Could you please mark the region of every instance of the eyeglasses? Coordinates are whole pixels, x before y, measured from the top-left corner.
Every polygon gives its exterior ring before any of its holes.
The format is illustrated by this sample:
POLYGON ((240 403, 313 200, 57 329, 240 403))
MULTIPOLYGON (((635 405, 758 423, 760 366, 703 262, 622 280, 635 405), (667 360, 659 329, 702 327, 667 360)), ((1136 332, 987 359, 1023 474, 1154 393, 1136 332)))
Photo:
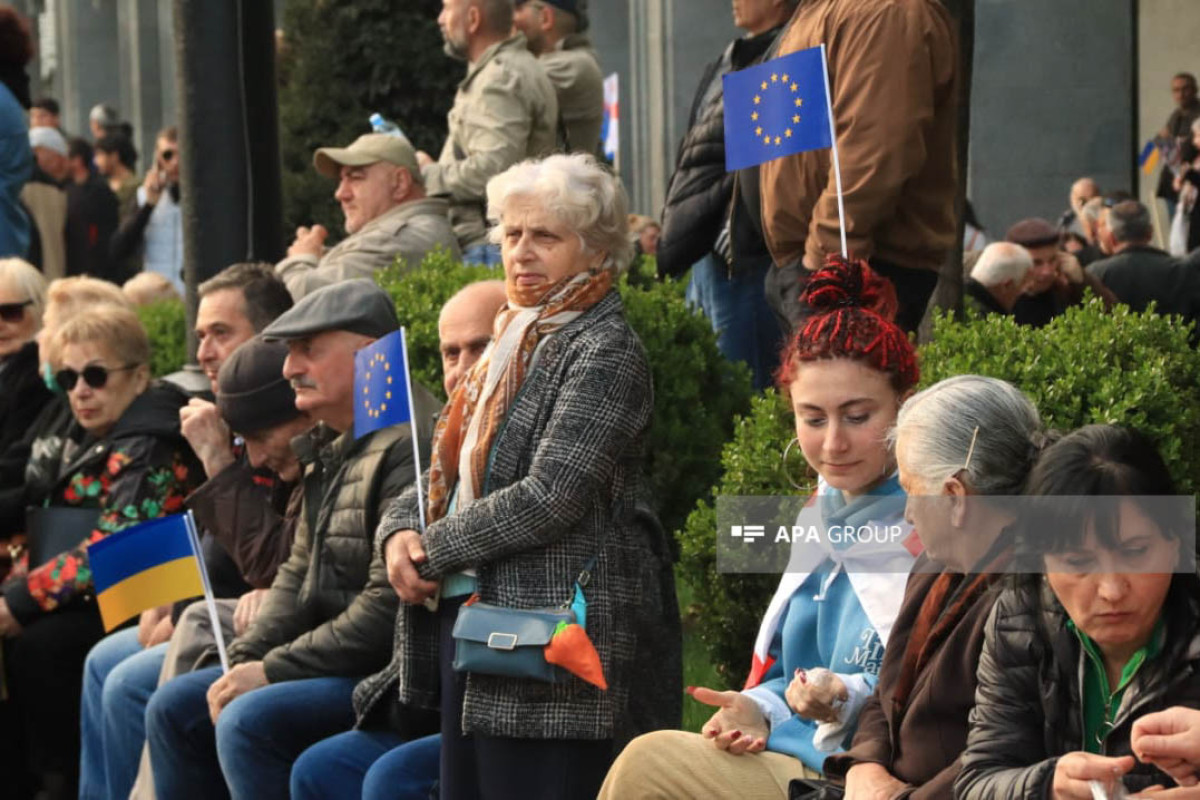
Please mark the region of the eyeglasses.
POLYGON ((106 384, 110 373, 126 371, 137 368, 140 364, 131 364, 117 368, 109 368, 99 365, 90 365, 79 371, 68 368, 58 371, 55 375, 55 380, 60 388, 65 392, 71 392, 81 377, 88 386, 94 389, 103 388, 106 384))
POLYGON ((0 304, 0 320, 11 323, 20 322, 24 316, 24 308, 32 304, 33 300, 27 300, 23 302, 0 304))

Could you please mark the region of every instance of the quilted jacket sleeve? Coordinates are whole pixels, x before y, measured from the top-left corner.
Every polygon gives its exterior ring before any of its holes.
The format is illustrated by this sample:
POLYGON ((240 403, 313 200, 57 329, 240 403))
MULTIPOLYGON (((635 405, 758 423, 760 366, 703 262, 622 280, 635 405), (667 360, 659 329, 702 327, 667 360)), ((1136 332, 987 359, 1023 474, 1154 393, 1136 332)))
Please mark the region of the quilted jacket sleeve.
POLYGON ((1040 700, 1038 635, 1032 613, 1022 607, 1019 590, 1008 589, 999 598, 988 621, 977 676, 976 702, 970 714, 970 731, 960 773, 954 784, 954 795, 961 800, 1013 800, 1048 796, 1057 760, 1045 753, 1045 720, 1040 700))

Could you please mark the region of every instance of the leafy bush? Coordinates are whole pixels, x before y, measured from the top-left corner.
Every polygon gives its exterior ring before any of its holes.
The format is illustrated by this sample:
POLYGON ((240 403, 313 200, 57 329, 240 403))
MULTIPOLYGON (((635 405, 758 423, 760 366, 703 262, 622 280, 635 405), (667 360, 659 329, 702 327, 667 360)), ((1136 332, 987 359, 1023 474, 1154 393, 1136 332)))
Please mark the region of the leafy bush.
MULTIPOLYGON (((752 399, 749 415, 737 420, 732 440, 724 446, 720 460, 723 475, 710 496, 698 504, 679 535, 681 550, 679 575, 692 589, 693 606, 683 610, 692 631, 701 638, 716 669, 731 687, 741 688, 748 672, 753 642, 762 617, 779 580, 778 576, 757 574, 722 574, 717 571, 715 544, 717 519, 712 500, 715 496, 805 494, 812 490, 792 487, 787 475, 800 482, 805 476, 805 465, 797 447, 791 450, 785 466, 781 455, 794 435, 794 422, 789 403, 773 388, 752 399)), ((815 488, 815 479, 808 477, 809 485, 815 488)))
POLYGON ((375 111, 398 124, 416 147, 437 155, 446 134, 446 116, 466 66, 445 56, 436 20, 442 5, 440 0, 287 0, 282 16, 285 41, 280 60, 281 84, 279 102, 285 229, 290 232, 299 225, 324 224, 334 239, 341 236, 343 219, 333 198, 334 182, 319 176, 312 167, 313 150, 321 146, 344 146, 369 129, 368 118, 375 111))
POLYGON ((187 331, 185 306, 181 300, 165 300, 136 308, 136 312, 146 331, 151 345, 151 369, 153 377, 161 377, 179 370, 185 365, 187 354, 187 331))
MULTIPOLYGON (((746 410, 751 391, 748 369, 727 362, 716 349, 716 339, 707 321, 684 304, 682 286, 672 281, 634 287, 623 277, 619 285, 630 325, 638 333, 647 351, 655 387, 654 423, 647 443, 647 471, 663 525, 670 531, 682 527, 688 513, 719 477, 719 451, 731 433, 734 416, 746 410)), ((379 273, 378 282, 393 296, 400 319, 408 328, 413 377, 435 392, 442 385, 436 321, 442 305, 461 287, 478 280, 503 277, 496 269, 455 264, 445 253, 434 253, 415 271, 396 266, 379 273)))
POLYGON ((1155 440, 1182 493, 1195 493, 1200 485, 1200 454, 1194 448, 1200 434, 1200 356, 1188 343, 1190 329, 1178 318, 1160 316, 1151 312, 1135 313, 1120 305, 1105 314, 1101 301, 1093 298, 1086 305, 1072 308, 1040 330, 1017 326, 1010 318, 994 315, 957 322, 944 313, 935 317, 933 339, 920 350, 923 386, 958 374, 977 373, 1009 381, 1030 395, 1047 425, 1066 432, 1091 423, 1125 424, 1141 429, 1155 440))

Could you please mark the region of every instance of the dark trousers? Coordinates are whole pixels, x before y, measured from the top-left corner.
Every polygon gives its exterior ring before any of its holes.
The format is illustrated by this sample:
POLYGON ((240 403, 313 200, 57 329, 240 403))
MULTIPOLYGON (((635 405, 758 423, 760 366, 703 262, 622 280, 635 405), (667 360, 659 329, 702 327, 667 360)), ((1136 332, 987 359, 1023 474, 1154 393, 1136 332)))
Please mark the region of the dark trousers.
MULTIPOLYGON (((907 333, 916 333, 938 281, 938 275, 935 271, 899 267, 874 258, 869 263, 872 270, 892 283, 896 290, 898 305, 896 324, 907 333)), ((798 263, 768 269, 764 284, 767 300, 784 330, 793 332, 813 313, 799 299, 811 273, 798 263)))
MULTIPOLYGON (((47 797, 78 797, 80 703, 84 662, 90 648, 105 635, 95 603, 72 603, 38 619, 15 637, 4 641, 4 678, 9 694, 2 746, 22 754, 25 768, 32 775, 33 781, 48 790, 47 797)), ((19 786, 22 782, 14 777, 11 786, 19 786)), ((15 790, 12 798, 20 798, 20 790, 15 790)))
POLYGON ((463 734, 461 724, 466 675, 453 671, 454 641, 450 633, 464 597, 442 599, 439 607, 442 734, 442 749, 440 771, 440 800, 591 800, 596 797, 613 758, 613 740, 574 740, 518 739, 463 734))

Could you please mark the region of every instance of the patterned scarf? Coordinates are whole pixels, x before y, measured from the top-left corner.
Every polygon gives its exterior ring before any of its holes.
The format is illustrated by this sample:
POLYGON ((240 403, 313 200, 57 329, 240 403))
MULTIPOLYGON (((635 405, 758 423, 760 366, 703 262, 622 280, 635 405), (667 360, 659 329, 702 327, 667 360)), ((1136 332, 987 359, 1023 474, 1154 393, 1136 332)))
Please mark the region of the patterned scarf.
POLYGON ((510 406, 523 383, 538 346, 551 335, 598 303, 611 290, 613 273, 607 269, 595 274, 583 273, 565 278, 535 297, 510 284, 508 288, 509 303, 497 314, 491 344, 480 359, 461 380, 435 427, 430 473, 427 523, 431 523, 446 515, 452 495, 457 483, 457 508, 463 508, 479 497, 482 490, 488 456, 510 406))

